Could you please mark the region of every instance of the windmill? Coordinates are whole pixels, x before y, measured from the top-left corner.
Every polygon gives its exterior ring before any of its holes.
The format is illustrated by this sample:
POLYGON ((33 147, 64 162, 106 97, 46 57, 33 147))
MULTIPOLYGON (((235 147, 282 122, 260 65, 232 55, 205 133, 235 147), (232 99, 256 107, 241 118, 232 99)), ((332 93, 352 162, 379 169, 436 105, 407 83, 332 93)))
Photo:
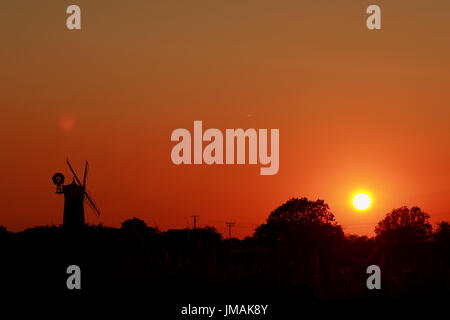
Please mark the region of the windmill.
POLYGON ((83 183, 79 180, 68 159, 66 161, 73 175, 72 184, 64 185, 64 175, 60 173, 56 173, 52 178, 53 182, 56 186, 56 194, 64 194, 65 201, 64 202, 63 229, 70 231, 75 231, 82 230, 85 224, 84 209, 84 202, 86 202, 95 214, 99 217, 100 212, 91 195, 86 190, 86 182, 88 167, 88 163, 86 160, 83 183))

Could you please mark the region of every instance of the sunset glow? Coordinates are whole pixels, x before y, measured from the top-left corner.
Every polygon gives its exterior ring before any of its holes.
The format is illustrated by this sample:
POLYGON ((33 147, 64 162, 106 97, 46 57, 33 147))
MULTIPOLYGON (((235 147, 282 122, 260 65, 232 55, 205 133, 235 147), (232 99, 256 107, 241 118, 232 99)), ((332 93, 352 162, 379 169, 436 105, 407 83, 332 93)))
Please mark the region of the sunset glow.
MULTIPOLYGON (((0 164, 2 178, 0 224, 15 233, 38 225, 61 225, 64 199, 56 194, 50 179, 55 172, 61 172, 70 183, 73 177, 65 162, 68 156, 76 172, 83 172, 85 159, 90 163, 88 186, 102 211, 102 216, 86 215, 86 223, 120 227, 124 220, 137 217, 162 230, 188 227, 194 214, 200 215, 200 226, 213 226, 226 237, 228 232, 225 222, 235 221, 234 236, 244 238, 253 234, 255 226, 265 222, 270 212, 293 196, 324 200, 346 232, 361 235, 373 235, 376 224, 389 210, 405 205, 417 205, 430 213, 433 223, 448 220, 450 209, 450 133, 448 129, 450 117, 450 42, 446 41, 450 23, 442 14, 450 12, 450 1, 415 2, 404 7, 397 1, 384 1, 386 30, 367 30, 365 6, 359 0, 325 7, 321 2, 289 1, 282 5, 272 1, 205 2, 198 6, 185 2, 149 1, 115 2, 107 10, 97 1, 77 1, 86 15, 82 30, 67 30, 65 8, 47 0, 41 2, 1 1, 3 39, 0 85, 2 89, 0 100, 3 124, 0 128, 3 152, 0 164), (250 164, 247 144, 245 164, 226 164, 226 129, 279 129, 279 162, 273 175, 261 175, 261 168, 270 167, 257 159, 257 164, 250 164), (202 121, 202 130, 219 129, 223 135, 224 165, 194 164, 194 121, 202 121), (188 128, 192 139, 192 165, 175 165, 170 155, 177 141, 171 141, 171 133, 179 128, 188 128), (359 212, 353 204, 354 195, 364 192, 372 198, 370 208, 359 212)), ((200 140, 200 156, 212 141, 200 140)), ((268 130, 267 151, 271 150, 268 130)))

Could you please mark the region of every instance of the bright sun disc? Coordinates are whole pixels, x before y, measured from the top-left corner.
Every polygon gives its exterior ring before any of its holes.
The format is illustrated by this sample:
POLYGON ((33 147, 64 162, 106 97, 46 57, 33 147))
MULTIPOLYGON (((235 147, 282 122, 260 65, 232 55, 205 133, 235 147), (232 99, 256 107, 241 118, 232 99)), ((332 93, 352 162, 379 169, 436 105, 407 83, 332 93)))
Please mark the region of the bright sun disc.
POLYGON ((371 200, 369 196, 367 194, 363 193, 360 193, 356 195, 355 196, 353 199, 353 203, 355 207, 359 210, 363 210, 367 209, 370 205, 371 204, 371 200))

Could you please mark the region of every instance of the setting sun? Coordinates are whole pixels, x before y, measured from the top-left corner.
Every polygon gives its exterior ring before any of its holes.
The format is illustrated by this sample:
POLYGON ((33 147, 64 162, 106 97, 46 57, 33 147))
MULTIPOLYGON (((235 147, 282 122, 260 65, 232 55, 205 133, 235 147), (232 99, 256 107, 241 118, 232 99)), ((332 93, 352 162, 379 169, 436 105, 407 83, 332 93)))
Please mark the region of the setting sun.
POLYGON ((353 203, 356 209, 357 208, 359 210, 365 210, 370 207, 371 203, 371 199, 370 196, 365 193, 358 193, 353 199, 353 203))

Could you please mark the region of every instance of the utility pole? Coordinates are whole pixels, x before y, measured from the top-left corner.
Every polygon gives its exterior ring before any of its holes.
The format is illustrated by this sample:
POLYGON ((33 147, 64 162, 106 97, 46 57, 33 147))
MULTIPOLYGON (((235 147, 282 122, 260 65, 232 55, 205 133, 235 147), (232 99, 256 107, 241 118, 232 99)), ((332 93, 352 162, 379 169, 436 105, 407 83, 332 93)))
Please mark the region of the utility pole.
POLYGON ((197 226, 196 221, 197 223, 197 217, 200 217, 196 215, 191 216, 194 218, 194 230, 195 230, 197 226))
POLYGON ((229 244, 228 261, 228 266, 231 266, 231 262, 232 248, 232 243, 231 238, 232 240, 231 233, 232 228, 235 224, 235 222, 225 222, 228 228, 228 230, 229 236, 228 234, 229 244))
POLYGON ((231 230, 232 228, 235 224, 235 222, 225 222, 226 226, 227 225, 229 233, 229 239, 231 242, 231 230))

